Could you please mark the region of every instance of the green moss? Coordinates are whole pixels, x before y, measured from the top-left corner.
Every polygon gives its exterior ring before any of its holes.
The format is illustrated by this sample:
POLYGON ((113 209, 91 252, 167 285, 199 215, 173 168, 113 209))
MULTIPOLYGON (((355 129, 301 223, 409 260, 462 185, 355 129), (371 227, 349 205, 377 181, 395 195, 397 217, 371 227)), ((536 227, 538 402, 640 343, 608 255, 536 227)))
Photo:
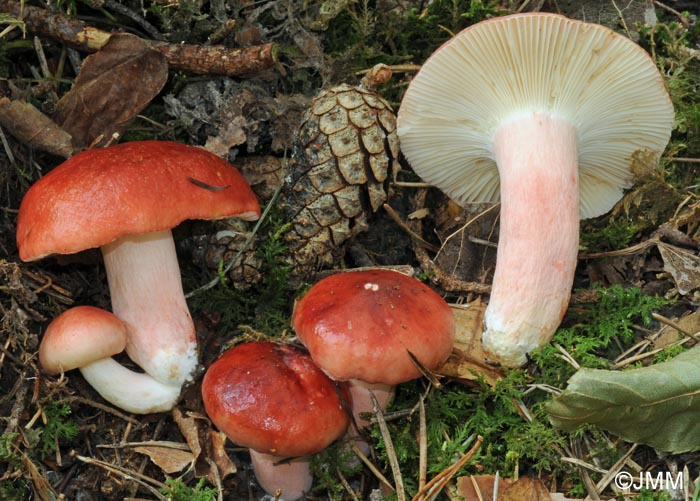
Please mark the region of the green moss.
POLYGON ((594 252, 600 252, 621 249, 629 246, 638 234, 639 227, 631 221, 628 217, 619 217, 621 218, 607 220, 608 224, 601 227, 596 227, 590 223, 585 227, 581 233, 580 248, 585 251, 594 252))
POLYGON ((165 483, 167 485, 159 491, 171 501, 212 501, 217 498, 218 490, 212 487, 206 486, 206 479, 202 478, 192 487, 188 486, 181 478, 176 479, 167 479, 165 483))
POLYGON ((596 290, 596 302, 570 309, 564 321, 565 326, 559 329, 550 343, 533 353, 532 357, 540 371, 537 378, 540 382, 555 386, 561 386, 573 373, 574 369, 562 358, 557 346, 564 348, 582 367, 599 368, 609 368, 610 359, 634 341, 633 323, 639 322, 647 326, 651 321, 651 313, 670 302, 664 298, 647 296, 638 288, 615 285, 608 288, 600 288, 596 290))
POLYGON ((32 490, 29 481, 22 478, 18 478, 14 479, 9 479, 0 481, 0 499, 7 501, 25 501, 32 498, 32 490))
POLYGON ((44 414, 46 417, 46 423, 41 431, 39 445, 40 453, 44 456, 56 451, 58 446, 62 442, 69 441, 78 435, 79 428, 76 423, 69 421, 71 414, 71 409, 67 404, 54 402, 47 402, 43 408, 44 414))

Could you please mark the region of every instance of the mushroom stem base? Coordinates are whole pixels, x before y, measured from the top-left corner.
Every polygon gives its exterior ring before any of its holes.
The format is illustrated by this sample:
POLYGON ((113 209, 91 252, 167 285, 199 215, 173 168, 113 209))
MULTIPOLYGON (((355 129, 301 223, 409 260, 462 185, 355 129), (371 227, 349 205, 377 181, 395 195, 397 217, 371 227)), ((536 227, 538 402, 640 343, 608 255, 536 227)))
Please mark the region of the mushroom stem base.
POLYGON ((306 456, 287 460, 278 456, 263 453, 249 449, 254 472, 259 485, 270 495, 281 501, 292 501, 302 498, 312 487, 313 479, 310 469, 310 457, 306 456))

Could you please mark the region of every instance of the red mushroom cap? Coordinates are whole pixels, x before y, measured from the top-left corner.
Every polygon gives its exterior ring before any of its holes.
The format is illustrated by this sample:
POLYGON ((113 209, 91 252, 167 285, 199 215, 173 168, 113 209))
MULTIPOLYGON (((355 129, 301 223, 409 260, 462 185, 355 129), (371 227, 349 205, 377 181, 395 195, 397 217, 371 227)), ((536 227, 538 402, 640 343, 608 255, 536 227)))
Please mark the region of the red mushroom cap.
POLYGON ((350 397, 318 368, 307 354, 294 347, 267 342, 253 342, 239 345, 227 351, 208 368, 202 383, 202 396, 207 413, 214 424, 235 443, 263 453, 284 457, 305 456, 322 450, 344 433, 349 423, 349 417, 343 406, 340 394, 346 402, 350 397))
POLYGON ((34 184, 26 194, 20 206, 17 227, 17 243, 22 260, 34 260, 53 253, 69 254, 108 243, 125 234, 140 234, 169 229, 188 219, 216 219, 235 216, 243 219, 254 220, 260 216, 259 204, 253 192, 239 171, 222 159, 200 148, 167 141, 136 141, 82 152, 69 159, 34 184))
POLYGON ((60 372, 82 367, 124 351, 127 337, 126 328, 122 321, 110 312, 91 306, 77 306, 64 312, 53 320, 48 326, 39 349, 39 358, 42 368, 49 374, 56 374, 60 372))
POLYGON ((450 355, 455 335, 455 321, 449 305, 433 290, 418 280, 400 273, 386 270, 371 270, 335 274, 316 283, 295 306, 291 325, 307 347, 313 359, 328 374, 337 380, 358 379, 370 383, 398 384, 420 376, 420 371, 409 355, 409 350, 427 369, 433 369, 450 355))

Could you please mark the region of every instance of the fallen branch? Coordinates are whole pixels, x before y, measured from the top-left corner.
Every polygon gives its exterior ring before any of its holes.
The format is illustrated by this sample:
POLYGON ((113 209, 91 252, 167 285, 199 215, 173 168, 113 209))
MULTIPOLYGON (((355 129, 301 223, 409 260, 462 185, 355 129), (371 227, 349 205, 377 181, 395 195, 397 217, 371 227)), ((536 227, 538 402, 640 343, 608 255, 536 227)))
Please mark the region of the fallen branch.
MULTIPOLYGON (((255 73, 270 68, 276 61, 276 44, 269 43, 251 47, 235 48, 186 44, 172 44, 160 41, 145 40, 151 47, 165 55, 169 68, 202 74, 215 74, 233 76, 255 73)), ((103 47, 111 37, 113 33, 94 28, 81 21, 59 14, 11 0, 0 0, 0 11, 24 22, 27 31, 58 40, 76 49, 94 52, 103 47)))

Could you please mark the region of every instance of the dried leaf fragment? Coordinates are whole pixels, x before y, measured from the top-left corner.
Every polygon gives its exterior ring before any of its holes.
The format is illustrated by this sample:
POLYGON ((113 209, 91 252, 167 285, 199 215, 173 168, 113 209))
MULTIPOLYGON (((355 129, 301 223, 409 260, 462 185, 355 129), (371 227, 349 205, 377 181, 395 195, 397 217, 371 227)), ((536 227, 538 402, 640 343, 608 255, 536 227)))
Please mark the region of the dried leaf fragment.
POLYGON ((79 75, 70 91, 64 95, 58 103, 54 120, 72 135, 74 149, 79 150, 92 146, 98 138, 103 137, 96 145, 101 147, 116 134, 121 135, 133 118, 148 105, 151 100, 159 93, 167 80, 168 66, 164 55, 154 49, 145 41, 133 35, 125 34, 114 34, 100 51, 86 58, 79 75))
POLYGON ((194 455, 190 451, 159 445, 149 445, 147 446, 141 446, 134 448, 136 452, 147 455, 151 460, 155 464, 165 473, 170 474, 178 472, 194 462, 194 455))
MULTIPOLYGON (((525 476, 515 480, 504 478, 498 478, 497 500, 502 501, 549 501, 553 499, 566 499, 549 492, 541 480, 525 476)), ((474 475, 457 478, 457 491, 464 501, 488 501, 495 499, 494 494, 496 477, 492 475, 474 475)))
POLYGON ((658 242, 657 247, 662 257, 664 264, 664 270, 672 276, 676 285, 676 288, 681 295, 686 295, 696 289, 700 288, 700 256, 693 253, 682 248, 662 242, 658 242))
POLYGON ((483 329, 483 315, 486 307, 478 300, 466 305, 451 305, 457 327, 452 353, 444 363, 435 370, 437 374, 450 377, 464 381, 477 381, 481 375, 490 385, 494 385, 497 380, 503 377, 503 372, 498 368, 486 363, 486 357, 481 342, 481 336, 483 329))

